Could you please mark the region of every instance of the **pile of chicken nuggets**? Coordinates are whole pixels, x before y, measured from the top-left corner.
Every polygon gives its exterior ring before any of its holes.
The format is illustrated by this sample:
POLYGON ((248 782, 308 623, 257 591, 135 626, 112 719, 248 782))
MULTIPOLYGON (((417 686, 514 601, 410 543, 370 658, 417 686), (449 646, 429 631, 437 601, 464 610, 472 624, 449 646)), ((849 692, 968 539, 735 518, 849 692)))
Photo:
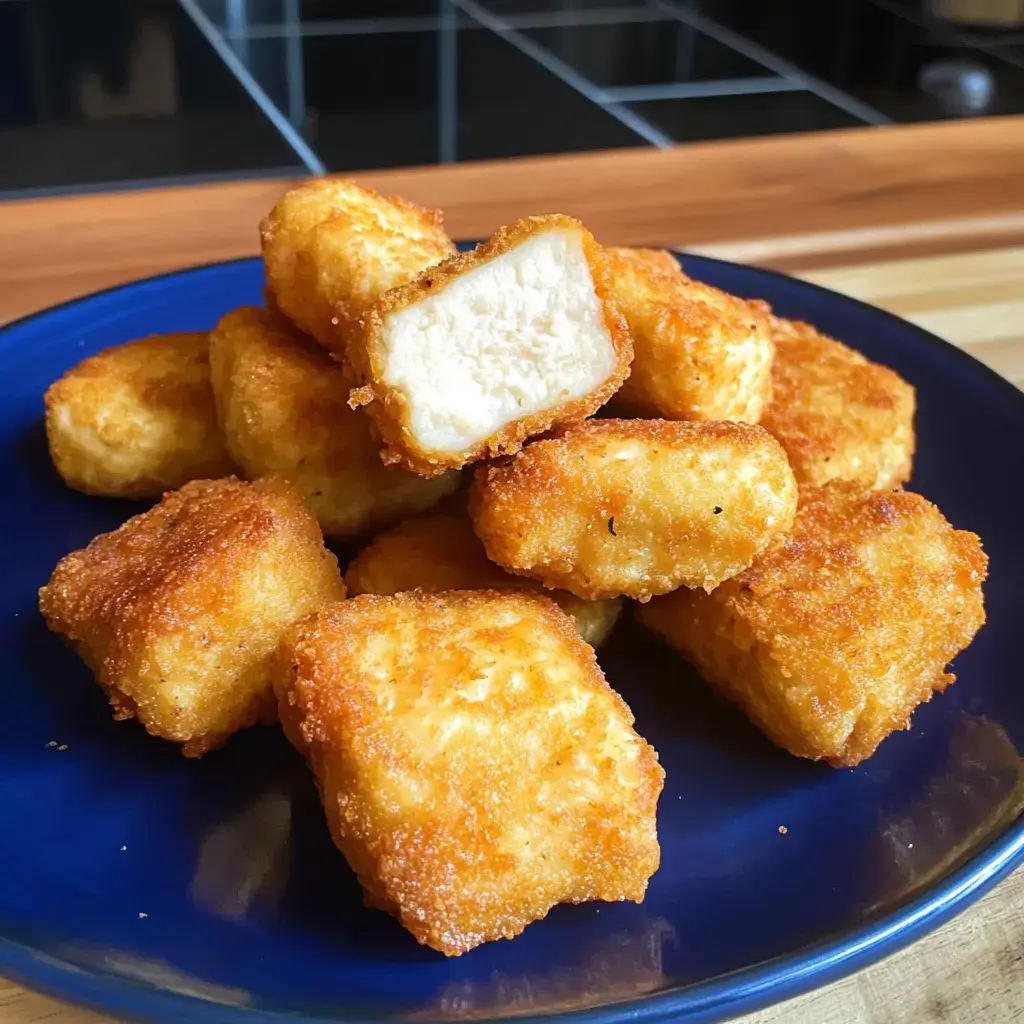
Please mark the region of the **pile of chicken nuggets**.
POLYGON ((362 883, 367 903, 394 915, 420 941, 450 956, 519 932, 561 902, 642 899, 660 858, 655 816, 665 774, 622 699, 607 683, 595 653, 627 606, 784 750, 839 767, 859 764, 922 703, 954 681, 946 668, 982 626, 986 558, 976 535, 954 529, 928 500, 905 489, 914 456, 914 389, 897 375, 808 325, 777 318, 765 302, 733 296, 688 277, 670 253, 605 247, 568 215, 529 217, 502 228, 474 251, 459 255, 436 213, 339 179, 315 179, 286 194, 260 225, 267 305, 231 310, 210 332, 142 338, 86 358, 46 392, 46 426, 53 463, 69 486, 90 494, 159 501, 61 561, 38 599, 47 624, 74 646, 108 696, 114 713, 200 757, 251 725, 278 722, 314 772, 333 839, 362 883), (359 546, 345 573, 324 538, 359 546))

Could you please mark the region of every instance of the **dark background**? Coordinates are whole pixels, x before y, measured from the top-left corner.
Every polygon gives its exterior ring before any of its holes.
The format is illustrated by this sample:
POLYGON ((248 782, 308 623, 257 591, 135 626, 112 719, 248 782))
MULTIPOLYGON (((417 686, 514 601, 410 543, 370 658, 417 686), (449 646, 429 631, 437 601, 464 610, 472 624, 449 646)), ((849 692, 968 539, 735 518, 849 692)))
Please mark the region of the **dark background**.
POLYGON ((10 194, 160 180, 357 169, 699 140, 1024 111, 1024 27, 964 25, 935 15, 926 0, 181 0, 0 0, 0 192, 10 194))

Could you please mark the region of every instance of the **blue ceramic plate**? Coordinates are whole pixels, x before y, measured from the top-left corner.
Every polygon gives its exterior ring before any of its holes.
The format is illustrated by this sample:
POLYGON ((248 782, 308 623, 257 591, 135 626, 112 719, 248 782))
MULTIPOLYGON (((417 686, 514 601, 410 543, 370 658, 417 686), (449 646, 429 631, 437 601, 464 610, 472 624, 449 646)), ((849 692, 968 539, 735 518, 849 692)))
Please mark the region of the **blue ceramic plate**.
POLYGON ((987 626, 955 666, 959 683, 916 713, 911 731, 891 737, 860 769, 838 771, 794 758, 768 744, 737 712, 714 698, 670 650, 625 621, 600 657, 609 679, 634 709, 639 731, 657 747, 668 776, 659 814, 662 861, 644 904, 561 906, 514 941, 492 943, 451 961, 417 944, 392 918, 363 908, 355 880, 329 839, 310 776, 276 729, 253 729, 202 761, 189 760, 133 723, 115 723, 87 670, 43 627, 35 596, 60 556, 121 523, 137 506, 87 497, 64 488, 47 460, 41 398, 48 384, 90 352, 148 333, 207 328, 235 305, 260 302, 261 266, 252 259, 182 271, 96 295, 30 318, 0 331, 0 528, 7 544, 0 570, 0 687, 0 972, 29 985, 124 1017, 212 1024, 293 1021, 445 1020, 564 1014, 579 1022, 719 1020, 836 978, 911 941, 950 917, 1011 870, 1022 852, 1024 698, 1019 657, 1024 584, 1020 481, 1024 480, 1024 396, 966 355, 890 315, 804 283, 748 268, 693 257, 685 262, 692 275, 739 294, 767 298, 781 315, 807 319, 897 370, 919 388, 919 454, 913 486, 938 504, 955 526, 979 532, 991 557, 987 626))

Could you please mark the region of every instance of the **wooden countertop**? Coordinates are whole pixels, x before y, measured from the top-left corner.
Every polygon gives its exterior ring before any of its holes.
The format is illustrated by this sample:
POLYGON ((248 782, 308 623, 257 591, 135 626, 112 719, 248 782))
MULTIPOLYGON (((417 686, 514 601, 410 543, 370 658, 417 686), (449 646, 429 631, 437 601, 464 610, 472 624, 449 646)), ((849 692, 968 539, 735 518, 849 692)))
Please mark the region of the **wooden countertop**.
MULTIPOLYGON (((383 191, 443 209, 449 233, 463 239, 487 237, 498 225, 529 213, 565 212, 580 217, 604 243, 679 247, 792 271, 907 256, 1024 243, 1024 120, 1023 116, 945 124, 878 128, 689 145, 665 151, 650 148, 374 172, 357 177, 383 191)), ((0 203, 0 322, 72 296, 178 267, 254 253, 258 245, 256 225, 286 186, 279 180, 263 180, 0 203)))
MULTIPOLYGON (((558 211, 576 214, 606 243, 671 246, 781 268, 892 310, 963 347, 1024 388, 1024 117, 695 145, 668 151, 639 150, 381 172, 359 177, 386 191, 445 209, 448 229, 457 237, 476 238, 520 214, 558 211)), ((277 180, 0 203, 0 322, 88 291, 173 268, 256 252, 256 223, 285 187, 277 180)), ((742 1018, 743 1024, 1003 1024, 1024 1018, 1024 869, 954 921, 917 944, 870 969, 792 1002, 742 1018)), ((101 1024, 106 1018, 67 1006, 0 980, 0 1024, 101 1024)))

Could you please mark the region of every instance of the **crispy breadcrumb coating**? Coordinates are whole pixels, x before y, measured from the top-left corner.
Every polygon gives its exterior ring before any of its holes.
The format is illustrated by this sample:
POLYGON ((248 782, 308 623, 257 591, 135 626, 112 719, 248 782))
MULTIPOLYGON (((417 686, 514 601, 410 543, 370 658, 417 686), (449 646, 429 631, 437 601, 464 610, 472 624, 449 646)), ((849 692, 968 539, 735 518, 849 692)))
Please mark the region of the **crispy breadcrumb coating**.
POLYGON ((479 469, 470 492, 470 516, 490 558, 509 570, 590 599, 625 595, 643 601, 681 586, 711 588, 741 571, 791 526, 796 504, 796 484, 781 446, 764 429, 744 424, 604 419, 569 428, 561 436, 533 443, 512 461, 479 469))
POLYGON ((982 587, 988 561, 975 534, 952 529, 936 507, 917 494, 901 491, 874 491, 850 482, 834 481, 821 488, 803 487, 793 533, 743 573, 711 593, 678 591, 637 610, 640 621, 661 634, 688 659, 719 692, 736 703, 777 744, 797 756, 826 760, 835 767, 854 766, 869 757, 891 732, 908 728, 914 708, 956 680, 945 668, 971 641, 985 620, 982 587))
POLYGON ((772 317, 776 354, 772 370, 773 397, 760 422, 782 442, 799 482, 820 485, 832 479, 848 479, 876 489, 888 489, 910 479, 915 443, 914 425, 915 390, 892 370, 867 360, 863 355, 824 335, 808 324, 772 317))
POLYGON ((521 590, 365 595, 328 607, 294 628, 282 644, 275 683, 285 733, 306 756, 317 779, 332 836, 358 876, 370 905, 394 914, 418 941, 453 956, 489 940, 513 937, 560 902, 641 900, 660 857, 656 831, 656 805, 665 778, 654 750, 633 730, 633 714, 605 681, 591 648, 581 640, 570 619, 549 598, 521 590))
POLYGON ((358 387, 352 391, 352 405, 366 405, 384 441, 383 459, 428 476, 483 458, 517 451, 525 439, 557 425, 576 422, 596 411, 616 391, 627 372, 633 349, 626 326, 611 292, 604 252, 580 222, 560 214, 517 221, 471 252, 455 257, 389 293, 364 316, 365 333, 349 347, 349 362, 358 387))
POLYGON ((685 277, 679 262, 673 253, 667 250, 639 248, 611 247, 606 249, 615 270, 627 273, 640 273, 678 279, 685 277))
POLYGON ((210 381, 207 333, 199 332, 151 336, 104 350, 82 361, 49 387, 45 395, 47 437, 54 465, 69 486, 90 494, 141 499, 159 497, 165 490, 174 489, 192 479, 225 475, 234 471, 217 423, 210 381))
POLYGON ((284 629, 323 604, 346 596, 335 556, 324 548, 319 528, 297 491, 282 479, 268 478, 249 485, 232 478, 215 481, 195 481, 164 497, 161 503, 62 559, 39 595, 40 608, 49 628, 67 638, 107 692, 116 719, 137 718, 151 734, 182 744, 185 756, 202 756, 245 727, 277 719, 270 678, 271 658, 284 629))
POLYGON ((443 230, 440 212, 420 207, 401 198, 385 198, 373 190, 339 178, 315 178, 286 193, 259 226, 268 287, 275 306, 303 330, 335 354, 343 355, 347 334, 355 328, 362 312, 390 289, 410 281, 425 270, 456 253, 455 246, 443 230))
MULTIPOLYGON (((510 574, 489 560, 464 509, 453 509, 406 521, 377 536, 350 564, 344 577, 350 596, 366 593, 386 595, 417 589, 427 592, 516 588, 542 588, 540 583, 510 574)), ((583 639, 596 649, 608 637, 620 613, 621 601, 617 599, 594 601, 579 598, 569 592, 555 590, 548 594, 574 621, 583 639)))
POLYGON ((229 449, 238 464, 251 479, 274 472, 295 483, 329 537, 353 537, 371 533, 428 509, 459 486, 457 472, 428 480, 400 468, 383 466, 365 414, 347 406, 348 387, 341 367, 281 315, 262 308, 243 307, 226 315, 211 334, 210 351, 214 394, 229 449))
POLYGON ((609 249, 613 285, 633 336, 635 355, 630 375, 613 400, 613 409, 632 415, 709 421, 726 420, 757 423, 770 397, 773 348, 768 319, 768 307, 762 302, 748 302, 685 276, 671 254, 647 250, 609 249))

